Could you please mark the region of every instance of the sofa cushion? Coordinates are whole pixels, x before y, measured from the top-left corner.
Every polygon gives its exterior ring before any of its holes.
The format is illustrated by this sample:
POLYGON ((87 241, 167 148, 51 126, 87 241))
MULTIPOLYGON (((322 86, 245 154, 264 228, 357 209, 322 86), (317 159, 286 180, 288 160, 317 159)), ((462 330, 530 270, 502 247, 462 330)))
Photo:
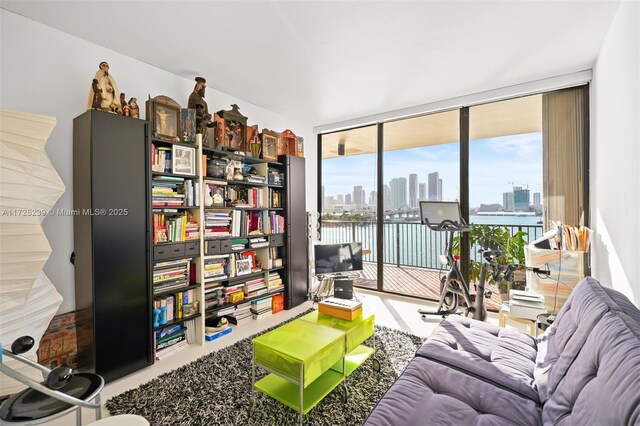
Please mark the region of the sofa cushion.
POLYGON ((633 319, 636 323, 640 325, 640 309, 631 302, 626 296, 619 292, 610 288, 602 287, 605 292, 616 305, 615 310, 623 312, 633 319))
POLYGON ((416 357, 408 365, 404 372, 381 399, 364 424, 370 426, 450 425, 541 425, 541 408, 536 402, 504 389, 492 385, 449 366, 426 358, 416 357))
POLYGON ((604 315, 591 331, 583 346, 543 408, 543 420, 545 424, 640 425, 640 327, 631 317, 620 311, 610 311, 604 315))
POLYGON ((503 329, 490 324, 459 316, 450 316, 439 326, 425 343, 416 351, 416 356, 427 358, 453 366, 468 373, 507 388, 527 398, 538 401, 538 394, 534 384, 533 374, 536 355, 536 340, 531 336, 514 331, 503 329))
POLYGON ((605 313, 612 309, 619 310, 619 306, 609 296, 599 282, 592 278, 588 277, 578 283, 557 316, 556 320, 538 339, 538 350, 534 375, 541 404, 545 402, 554 391, 557 385, 564 376, 585 342, 592 330, 605 313))

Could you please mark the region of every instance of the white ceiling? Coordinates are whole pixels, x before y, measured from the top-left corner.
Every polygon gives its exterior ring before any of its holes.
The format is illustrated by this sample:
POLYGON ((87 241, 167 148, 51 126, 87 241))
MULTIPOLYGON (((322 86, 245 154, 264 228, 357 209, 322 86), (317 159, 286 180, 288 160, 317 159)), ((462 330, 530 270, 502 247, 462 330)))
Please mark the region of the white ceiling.
POLYGON ((608 28, 619 5, 619 1, 411 1, 327 1, 319 2, 299 1, 12 1, 2 0, 1 7, 190 79, 200 74, 207 79, 207 85, 243 100, 315 126, 417 105, 592 68, 608 28))

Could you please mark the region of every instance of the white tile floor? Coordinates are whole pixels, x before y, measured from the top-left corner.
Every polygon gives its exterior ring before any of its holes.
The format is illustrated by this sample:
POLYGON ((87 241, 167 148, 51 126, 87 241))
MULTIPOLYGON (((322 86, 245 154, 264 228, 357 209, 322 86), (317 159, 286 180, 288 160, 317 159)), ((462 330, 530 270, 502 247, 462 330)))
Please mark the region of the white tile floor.
MULTIPOLYGON (((191 345, 165 359, 158 361, 153 365, 106 385, 102 393, 102 402, 106 402, 109 398, 147 382, 161 374, 166 373, 212 352, 233 344, 237 341, 280 323, 303 312, 312 306, 312 302, 307 302, 291 310, 282 312, 262 321, 252 321, 234 329, 232 333, 218 340, 207 342, 203 346, 191 345)), ((435 303, 423 302, 411 298, 358 289, 357 296, 363 303, 365 308, 375 312, 376 318, 376 324, 398 329, 423 337, 428 337, 442 320, 440 316, 432 316, 423 319, 417 312, 418 308, 425 306, 436 307, 435 303)), ((72 414, 45 424, 60 426, 75 425, 75 415, 72 414)), ((94 413, 89 410, 83 410, 83 423, 87 424, 95 419, 94 413)), ((498 325, 498 314, 490 314, 488 322, 498 325)), ((526 331, 526 326, 516 323, 507 325, 521 331, 526 331)), ((103 417, 109 416, 108 410, 102 408, 103 417)))

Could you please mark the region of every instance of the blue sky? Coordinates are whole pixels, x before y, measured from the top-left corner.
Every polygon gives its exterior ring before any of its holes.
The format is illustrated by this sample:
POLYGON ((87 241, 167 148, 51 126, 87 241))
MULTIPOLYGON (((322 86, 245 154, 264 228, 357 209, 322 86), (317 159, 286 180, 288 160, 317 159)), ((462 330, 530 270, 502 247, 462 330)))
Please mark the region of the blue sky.
MULTIPOLYGON (((542 132, 475 140, 470 142, 470 201, 472 208, 484 204, 497 203, 502 204, 502 193, 511 191, 513 186, 528 186, 532 193, 542 191, 542 132)), ((418 174, 418 182, 427 183, 427 174, 438 171, 443 182, 443 200, 454 200, 459 196, 459 143, 393 151, 384 152, 384 180, 387 185, 392 178, 405 177, 409 182, 409 174, 414 173, 418 174)), ((323 160, 322 169, 325 196, 352 193, 354 185, 362 185, 365 189, 367 203, 370 191, 376 188, 375 154, 347 156, 323 160)))

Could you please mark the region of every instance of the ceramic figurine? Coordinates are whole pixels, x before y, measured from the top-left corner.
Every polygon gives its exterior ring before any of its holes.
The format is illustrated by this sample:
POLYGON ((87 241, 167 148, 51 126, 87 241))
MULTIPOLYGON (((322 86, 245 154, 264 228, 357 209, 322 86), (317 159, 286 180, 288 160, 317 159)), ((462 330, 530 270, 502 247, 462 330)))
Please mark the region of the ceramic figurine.
POLYGON ((134 118, 138 119, 139 117, 139 108, 137 104, 137 99, 134 97, 132 97, 129 102, 130 113, 132 118, 134 118))
MULTIPOLYGON (((117 86, 113 77, 109 73, 109 66, 107 62, 101 62, 99 65, 99 69, 96 73, 94 79, 98 81, 94 85, 100 92, 101 96, 100 105, 100 109, 111 112, 116 112, 121 111, 120 96, 117 86)), ((93 83, 89 96, 88 109, 92 109, 95 99, 93 83)))
POLYGON ((130 107, 128 105, 124 104, 124 106, 122 108, 122 115, 128 117, 130 117, 130 107))

